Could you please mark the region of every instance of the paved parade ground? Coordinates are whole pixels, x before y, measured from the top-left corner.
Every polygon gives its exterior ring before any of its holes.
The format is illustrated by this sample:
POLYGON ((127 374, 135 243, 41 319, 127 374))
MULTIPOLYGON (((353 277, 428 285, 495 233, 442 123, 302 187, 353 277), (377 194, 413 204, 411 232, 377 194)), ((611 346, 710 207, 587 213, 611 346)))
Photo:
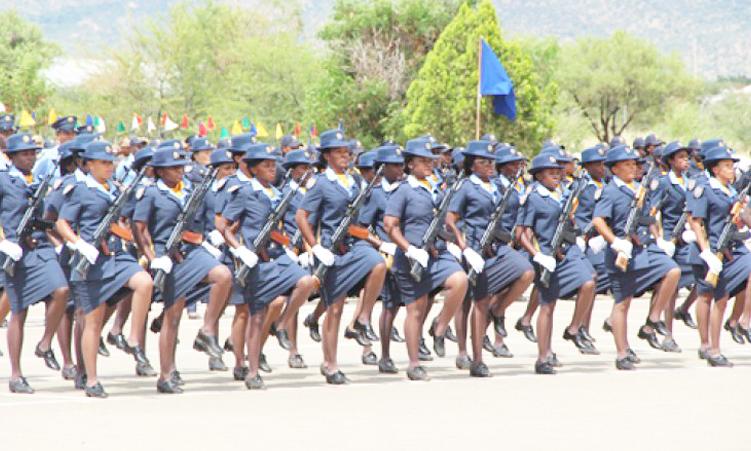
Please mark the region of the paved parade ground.
MULTIPOLYGON (((100 377, 110 399, 88 399, 32 355, 34 346, 42 331, 42 307, 31 308, 22 365, 36 395, 13 395, 7 392, 8 361, 5 329, 0 329, 0 348, 6 355, 0 359, 0 433, 2 450, 132 450, 317 449, 387 450, 462 449, 478 446, 487 449, 682 449, 750 449, 745 428, 751 376, 751 345, 739 346, 723 333, 724 354, 736 364, 733 369, 710 368, 697 357, 698 335, 681 323, 676 325, 676 340, 685 352, 673 355, 653 350, 634 336, 646 313, 647 299, 634 301, 631 314, 631 344, 643 361, 635 372, 616 371, 612 338, 599 327, 611 308, 610 298, 598 297, 593 318, 593 330, 601 356, 583 356, 560 337, 573 309, 573 302, 560 302, 555 316, 554 349, 564 365, 557 376, 539 376, 532 373, 536 347, 512 328, 525 304, 515 303, 507 313, 508 343, 514 359, 494 359, 486 353, 486 361, 495 377, 477 380, 454 368, 455 345, 447 341, 447 357, 426 363, 432 382, 410 382, 405 378, 406 348, 395 343, 393 356, 402 373, 395 375, 379 375, 376 367, 364 367, 359 360, 360 348, 352 341, 342 340, 339 347, 343 371, 353 380, 351 386, 328 386, 318 372, 321 356, 320 345, 309 339, 306 328, 301 331, 300 348, 309 368, 301 371, 287 368, 285 352, 270 338, 265 351, 274 373, 263 375, 268 391, 250 392, 228 372, 208 372, 207 358, 190 347, 201 321, 182 320, 177 364, 186 382, 184 395, 158 395, 154 378, 135 377, 132 359, 110 345, 111 358, 100 358, 100 377)), ((148 355, 155 366, 159 363, 155 335, 149 332, 148 355)), ((231 322, 231 310, 221 321, 222 342, 231 322)), ((348 305, 343 318, 350 319, 353 305, 348 305)), ((401 333, 404 312, 396 319, 401 333)), ((300 313, 307 314, 313 305, 306 305, 300 313)), ((226 364, 233 365, 229 355, 225 355, 226 364)))

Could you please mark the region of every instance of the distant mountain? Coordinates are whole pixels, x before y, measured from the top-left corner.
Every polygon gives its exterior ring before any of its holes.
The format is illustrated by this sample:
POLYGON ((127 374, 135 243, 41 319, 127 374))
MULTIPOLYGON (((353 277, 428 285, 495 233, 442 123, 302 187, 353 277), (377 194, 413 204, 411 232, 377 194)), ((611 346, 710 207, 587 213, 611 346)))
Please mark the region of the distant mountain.
MULTIPOLYGON (((622 29, 650 40, 663 51, 676 52, 682 56, 689 70, 705 78, 751 74, 751 3, 747 0, 634 0, 628 1, 584 0, 495 0, 503 31, 507 35, 556 36, 567 41, 583 35, 606 36, 615 30, 622 29)), ((59 43, 70 58, 90 57, 109 46, 117 45, 128 30, 148 18, 165 17, 174 1, 164 0, 18 0, 0 2, 0 9, 16 8, 23 16, 39 25, 48 38, 59 43)), ((306 22, 314 24, 306 37, 312 40, 315 29, 327 21, 335 0, 302 0, 306 22)), ((251 8, 261 5, 268 9, 271 3, 267 0, 222 0, 230 4, 251 8)))

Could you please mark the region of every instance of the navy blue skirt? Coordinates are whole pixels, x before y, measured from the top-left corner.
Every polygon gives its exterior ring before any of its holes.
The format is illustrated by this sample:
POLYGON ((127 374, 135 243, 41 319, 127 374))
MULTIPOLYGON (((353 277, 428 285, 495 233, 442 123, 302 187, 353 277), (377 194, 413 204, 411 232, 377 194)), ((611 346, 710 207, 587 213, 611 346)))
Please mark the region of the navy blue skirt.
POLYGON ((681 274, 678 286, 678 288, 686 288, 692 286, 695 282, 694 272, 690 257, 690 244, 685 244, 676 246, 676 251, 673 258, 681 270, 681 274))
POLYGON ((605 264, 604 254, 606 253, 602 249, 598 254, 593 253, 591 248, 587 248, 586 253, 586 257, 596 272, 596 294, 606 294, 611 288, 611 284, 605 264))
POLYGON ((496 255, 491 258, 485 260, 485 265, 483 270, 477 277, 475 286, 472 292, 473 300, 483 299, 490 295, 497 294, 521 277, 524 273, 533 269, 527 258, 509 246, 503 245, 498 247, 496 255))
POLYGON ((57 289, 67 287, 68 283, 57 259, 57 255, 52 247, 48 245, 43 245, 32 250, 24 249, 24 254, 21 260, 15 263, 15 271, 12 277, 5 274, 5 287, 8 293, 12 313, 18 313, 38 302, 45 300, 57 289))
POLYGON ((72 274, 71 291, 74 295, 77 308, 88 314, 104 303, 111 305, 115 304, 131 291, 125 286, 130 278, 143 270, 132 255, 122 252, 114 256, 100 256, 95 265, 91 266, 86 280, 80 280, 80 276, 72 274))
POLYGON ((207 277, 208 273, 215 267, 222 264, 202 247, 193 245, 188 245, 184 247, 185 251, 183 261, 174 264, 172 270, 165 279, 165 285, 164 292, 160 295, 166 309, 171 307, 176 301, 185 296, 207 277))
POLYGON ((384 262, 379 252, 368 243, 363 241, 357 241, 345 255, 336 255, 335 263, 327 271, 324 280, 321 284, 321 297, 327 307, 346 295, 356 295, 364 284, 365 279, 375 266, 384 262))
POLYGON ((246 286, 243 291, 244 302, 249 305, 251 314, 257 313, 279 296, 287 295, 293 290, 298 281, 309 274, 285 254, 272 261, 266 262, 259 262, 248 274, 246 281, 246 286))
POLYGON ((395 278, 396 283, 400 291, 403 304, 407 306, 423 296, 439 291, 449 277, 455 273, 464 271, 455 258, 447 251, 441 251, 437 259, 431 255, 428 263, 428 267, 423 271, 423 275, 420 282, 416 282, 410 274, 410 261, 399 248, 396 253, 392 270, 395 278))
POLYGON ((668 271, 678 267, 674 260, 667 255, 655 245, 651 244, 646 248, 634 247, 634 253, 627 271, 622 271, 615 266, 608 264, 608 274, 610 278, 614 301, 618 304, 627 298, 640 296, 647 291, 651 289, 664 278, 668 271), (631 269, 635 259, 639 259, 638 269, 631 269))
POLYGON ((542 272, 542 268, 537 264, 535 264, 536 270, 535 285, 538 290, 541 304, 548 304, 554 302, 559 299, 573 297, 584 283, 593 280, 595 274, 595 270, 577 246, 573 245, 568 247, 566 251, 565 258, 557 264, 555 271, 551 275, 549 285, 546 289, 541 283, 540 279, 542 272))
POLYGON ((751 253, 743 246, 738 246, 733 253, 733 258, 731 261, 723 260, 723 268, 716 287, 712 287, 705 279, 708 269, 706 264, 698 265, 693 265, 693 271, 697 287, 697 290, 700 295, 712 294, 713 299, 720 299, 726 296, 733 297, 743 290, 746 286, 748 278, 751 273, 751 253))

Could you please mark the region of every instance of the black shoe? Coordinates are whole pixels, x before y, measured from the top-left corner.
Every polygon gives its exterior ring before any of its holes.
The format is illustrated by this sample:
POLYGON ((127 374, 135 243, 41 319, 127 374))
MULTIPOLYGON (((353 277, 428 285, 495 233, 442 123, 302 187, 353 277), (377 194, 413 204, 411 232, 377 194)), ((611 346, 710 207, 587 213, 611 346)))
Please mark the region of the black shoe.
POLYGON ((746 341, 750 344, 751 344, 751 328, 747 329, 744 329, 739 323, 738 326, 737 326, 739 330, 745 337, 746 341))
POLYGON ((35 353, 36 356, 43 359, 47 367, 55 371, 59 371, 61 369, 51 348, 46 351, 42 351, 39 347, 39 345, 36 346, 35 353))
POLYGON ((277 329, 275 335, 278 341, 280 346, 285 350, 289 350, 292 348, 292 344, 289 338, 288 331, 281 329, 277 329))
POLYGON ((277 325, 276 323, 272 323, 270 326, 269 331, 269 336, 276 336, 277 329, 277 325))
POLYGON ((430 379, 424 367, 420 366, 415 366, 417 367, 407 369, 407 377, 412 381, 429 381, 430 379))
POLYGON ((620 359, 616 359, 615 364, 616 368, 619 370, 633 370, 636 368, 634 364, 631 360, 628 355, 625 357, 620 359))
POLYGON ((64 380, 74 380, 77 372, 76 366, 74 364, 73 366, 67 367, 63 367, 61 371, 61 374, 64 380))
POLYGON ((398 370, 391 358, 383 358, 378 363, 378 368, 380 373, 389 374, 397 374, 398 370))
POLYGON ((581 353, 587 355, 599 355, 600 353, 598 349, 597 349, 592 341, 587 338, 588 333, 585 333, 585 329, 581 326, 577 332, 579 339, 587 348, 579 350, 581 353))
POLYGON ((546 358, 546 362, 550 364, 552 367, 557 368, 563 367, 562 363, 557 359, 557 355, 556 353, 552 353, 546 358))
POLYGON ((22 394, 32 394, 35 392, 28 383, 24 376, 17 379, 13 379, 9 381, 9 389, 11 393, 22 394))
POLYGON ((98 349, 98 354, 101 356, 106 357, 110 357, 110 353, 105 344, 104 338, 100 337, 100 339, 98 349))
POLYGON ((401 337, 397 328, 392 326, 390 338, 391 336, 391 341, 398 343, 402 343, 405 341, 403 337, 401 337))
POLYGON ((663 340, 662 345, 662 350, 666 352, 682 353, 681 349, 672 337, 667 337, 663 340))
POLYGON ((86 386, 87 378, 86 374, 82 372, 78 372, 75 377, 74 382, 74 388, 77 390, 85 390, 86 386))
POLYGON ((150 328, 151 332, 155 333, 156 334, 160 333, 162 326, 163 321, 163 317, 164 316, 160 315, 155 318, 151 321, 150 328))
POLYGON ((313 320, 312 313, 305 318, 303 325, 309 329, 309 333, 312 340, 316 342, 321 342, 321 336, 319 330, 319 324, 313 320))
POLYGON ((181 375, 178 370, 173 370, 170 374, 170 380, 174 385, 179 386, 184 386, 186 382, 182 379, 181 375))
POLYGON ((418 358, 421 361, 432 361, 433 359, 432 355, 425 343, 425 339, 421 338, 418 351, 419 351, 418 358))
POLYGON ((347 326, 344 333, 344 337, 348 339, 355 339, 358 344, 364 347, 371 346, 371 342, 367 338, 361 330, 354 329, 347 326))
POLYGON ((482 362, 473 362, 470 367, 470 377, 491 377, 492 375, 488 368, 486 364, 482 362))
POLYGON ((8 324, 7 319, 2 319, 4 320, 0 321, 0 328, 7 328, 8 326, 8 324))
POLYGON ((132 354, 134 358, 137 363, 145 363, 143 364, 149 363, 149 361, 145 354, 145 351, 138 345, 132 347, 126 344, 126 351, 131 354, 132 354))
POLYGON ((693 329, 698 328, 692 317, 690 313, 686 311, 685 312, 680 309, 676 309, 674 312, 674 319, 683 321, 686 326, 693 329))
POLYGON ((603 325, 602 327, 604 331, 612 333, 613 332, 612 325, 608 322, 607 318, 603 323, 603 325))
POLYGON ((596 340, 591 335, 589 332, 588 328, 581 326, 579 329, 579 334, 588 341, 592 343, 596 342, 596 340))
POLYGON ((247 377, 249 372, 249 368, 245 366, 241 367, 237 367, 233 368, 233 377, 235 381, 244 381, 247 377))
POLYGON ((157 392, 165 394, 179 394, 183 393, 183 389, 174 383, 172 379, 164 380, 157 380, 157 392))
POLYGON ((249 376, 244 380, 246 388, 249 390, 266 390, 266 387, 260 375, 256 374, 255 376, 249 376))
POLYGON ((342 371, 339 370, 335 372, 330 374, 329 373, 325 374, 326 383, 334 385, 344 385, 349 383, 349 380, 342 371))
POLYGON ((223 351, 221 347, 219 346, 217 336, 211 336, 207 335, 202 331, 200 329, 194 341, 193 348, 200 352, 204 352, 211 357, 221 357, 223 351))
POLYGON ((527 340, 536 343, 537 339, 534 333, 534 330, 531 324, 529 325, 523 325, 521 322, 521 318, 516 322, 515 329, 518 331, 522 332, 527 340))
POLYGON ((491 311, 490 313, 493 323, 495 332, 503 337, 507 337, 507 332, 505 326, 505 316, 495 316, 491 311))
POLYGON ((225 341, 223 348, 225 351, 229 352, 233 352, 234 348, 229 338, 228 337, 225 341))
POLYGON ((445 335, 441 336, 435 335, 433 338, 433 348, 437 356, 442 358, 446 356, 445 343, 445 335))
POLYGON ((739 344, 745 344, 744 336, 738 328, 738 324, 731 326, 728 319, 724 324, 724 329, 731 333, 732 340, 739 344))
POLYGON ((114 346, 118 349, 122 351, 126 352, 127 346, 127 341, 125 337, 122 333, 114 335, 111 333, 107 333, 107 343, 114 346))
POLYGON ((85 394, 87 397, 102 398, 107 398, 108 396, 103 387, 98 381, 94 386, 85 386, 85 394))
POLYGON ((493 352, 494 350, 494 346, 490 339, 487 335, 485 335, 483 341, 483 349, 488 352, 493 352))
POLYGON ((272 369, 267 362, 266 357, 264 353, 260 353, 259 364, 259 369, 264 372, 268 373, 272 373, 272 369))
POLYGON ((456 357, 455 364, 458 370, 466 370, 471 368, 471 364, 472 364, 471 360, 468 355, 464 354, 466 355, 460 355, 456 357))
POLYGON ((549 359, 541 361, 537 361, 535 364, 535 374, 549 375, 556 374, 556 371, 553 365, 551 364, 549 359))
POLYGON ((493 357, 500 358, 513 358, 514 356, 510 351, 507 345, 505 343, 500 345, 494 345, 492 353, 493 357))
POLYGON ((377 365, 378 361, 377 355, 373 352, 371 351, 366 354, 361 355, 361 360, 364 365, 377 365))
POLYGON ((646 340, 651 347, 659 350, 661 349, 661 345, 657 337, 656 333, 654 329, 650 332, 648 332, 644 329, 648 326, 644 325, 640 328, 637 336, 642 339, 646 340))
POLYGON ((630 348, 626 349, 627 357, 632 363, 637 364, 641 363, 640 359, 634 351, 630 348))
POLYGON ((367 339, 368 338, 371 342, 375 342, 379 341, 379 337, 376 334, 371 324, 367 324, 364 328, 364 333, 367 339))
POLYGON ((153 377, 158 374, 154 368, 153 368, 149 362, 144 363, 136 362, 136 375, 142 377, 153 377))
POLYGON ((707 360, 709 357, 709 350, 707 349, 698 349, 698 354, 699 358, 703 360, 707 360))
POLYGON ((583 338, 579 333, 571 334, 567 328, 566 328, 563 335, 563 339, 570 341, 572 341, 580 352, 580 353, 585 354, 592 353, 592 348, 590 348, 590 343, 583 339, 583 338))
POLYGON ((307 366, 304 361, 302 356, 299 354, 293 354, 295 355, 290 355, 288 359, 288 364, 289 368, 296 369, 303 369, 307 368, 307 366))
POLYGON ((728 360, 724 355, 721 354, 716 356, 708 356, 707 361, 708 365, 712 367, 733 367, 733 363, 728 360))
POLYGON ((659 334, 663 336, 668 336, 669 332, 664 321, 659 320, 655 322, 648 318, 644 324, 650 327, 659 334))
POLYGON ((451 328, 451 326, 447 326, 444 336, 447 340, 457 343, 458 340, 451 328))
POLYGON ((208 363, 210 372, 211 371, 226 371, 229 369, 223 361, 221 357, 216 358, 214 357, 210 357, 208 363))

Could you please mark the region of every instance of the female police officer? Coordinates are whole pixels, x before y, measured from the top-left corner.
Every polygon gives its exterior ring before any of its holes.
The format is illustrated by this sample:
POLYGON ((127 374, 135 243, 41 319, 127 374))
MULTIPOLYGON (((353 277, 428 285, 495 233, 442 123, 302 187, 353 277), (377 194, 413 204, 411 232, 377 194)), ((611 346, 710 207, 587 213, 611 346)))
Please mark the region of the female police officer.
POLYGON ((398 247, 395 257, 393 273, 401 293, 402 302, 408 307, 405 328, 410 365, 406 375, 412 380, 430 380, 427 372, 419 363, 420 333, 430 294, 442 288, 445 292, 443 309, 431 326, 435 351, 442 358, 445 354, 445 336, 448 325, 465 296, 467 288, 467 276, 454 257, 447 251, 442 243, 431 243, 430 251, 416 246, 424 246, 422 239, 435 214, 434 210, 441 202, 443 194, 429 179, 433 171, 433 160, 438 157, 430 153, 431 142, 426 139, 413 139, 408 142, 405 151, 405 170, 409 175, 390 198, 385 212, 384 226, 391 239, 398 247), (411 276, 410 271, 413 260, 423 268, 423 275, 419 283, 411 276))
MULTIPOLYGON (((464 183, 451 201, 446 221, 447 226, 461 249, 468 268, 474 270, 478 275, 470 295, 465 300, 465 304, 469 304, 469 298, 474 302, 471 327, 473 359, 470 369, 470 376, 486 377, 491 374, 482 360, 483 341, 489 320, 488 314, 491 298, 502 293, 503 303, 507 299, 514 300, 522 294, 532 282, 534 275, 532 267, 526 259, 510 247, 504 244, 489 243, 486 248, 482 248, 480 241, 489 226, 489 222, 501 198, 501 193, 492 180, 495 155, 491 153, 493 147, 490 141, 470 141, 464 152, 464 172, 470 174, 468 183, 464 183), (465 230, 464 235, 457 225, 459 219, 463 222, 465 230)), ((465 321, 469 306, 465 308, 465 321)))
POLYGON ((337 250, 332 247, 331 236, 343 218, 349 204, 356 198, 360 191, 353 178, 346 172, 350 161, 349 143, 340 130, 331 130, 321 134, 321 164, 327 168, 317 178, 312 188, 308 190, 296 214, 296 221, 304 239, 316 260, 328 268, 324 280, 319 281, 321 298, 326 303, 327 311, 323 326, 323 342, 324 362, 321 369, 330 384, 347 384, 347 379, 337 366, 337 338, 344 300, 347 295, 358 293, 360 288, 364 286, 363 303, 367 305, 373 302, 381 291, 386 271, 385 262, 369 242, 361 241, 351 244, 346 240, 337 250), (320 229, 320 244, 316 237, 314 225, 309 221, 312 215, 317 216, 320 229))
MULTIPOLYGON (((121 289, 126 288, 133 292, 133 303, 146 308, 150 304, 153 284, 150 276, 140 267, 133 256, 124 251, 118 237, 113 234, 107 242, 95 243, 93 235, 117 195, 116 188, 108 183, 114 171, 112 148, 107 141, 95 141, 89 144, 82 156, 88 169, 88 174, 84 182, 76 184, 73 189, 66 193, 57 223, 57 229, 61 236, 74 247, 80 258, 85 258, 91 266, 86 274, 81 274, 73 267, 71 271, 71 281, 77 308, 85 315, 82 339, 82 350, 86 375, 85 394, 90 397, 108 397, 97 377, 96 358, 106 311, 128 294, 121 289), (73 227, 78 230, 77 235, 73 227)), ((136 346, 136 359, 142 358, 140 347, 136 346)))

